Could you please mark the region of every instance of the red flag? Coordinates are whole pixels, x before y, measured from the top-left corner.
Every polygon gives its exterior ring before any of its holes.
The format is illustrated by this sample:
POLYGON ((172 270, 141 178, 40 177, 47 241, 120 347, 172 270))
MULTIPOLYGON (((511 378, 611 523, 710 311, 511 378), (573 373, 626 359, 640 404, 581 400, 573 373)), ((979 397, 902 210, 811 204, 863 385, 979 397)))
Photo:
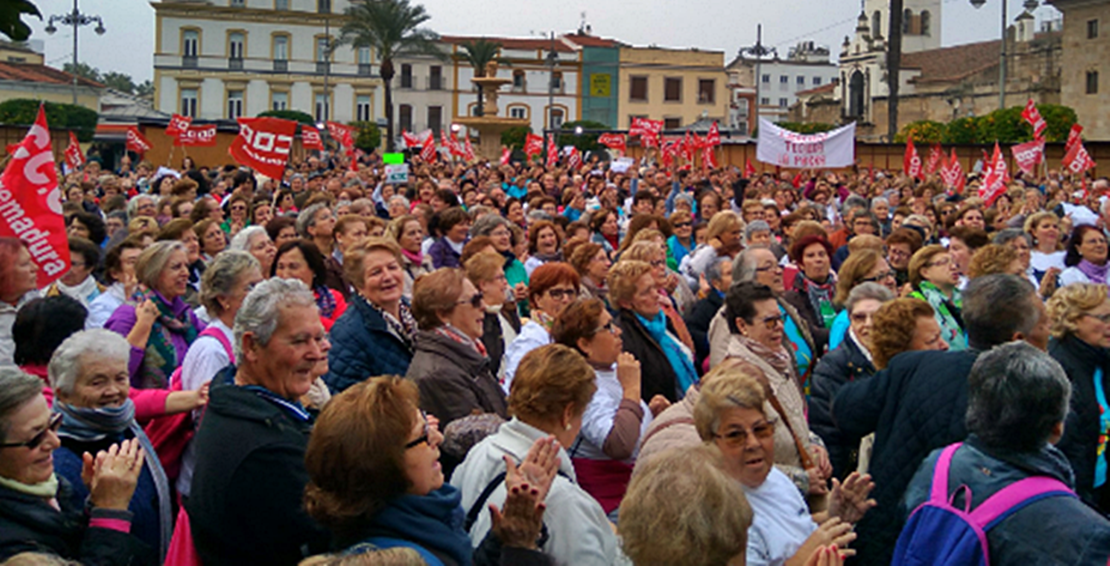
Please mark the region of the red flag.
POLYGON ((544 152, 544 141, 542 136, 528 132, 525 142, 523 150, 528 159, 529 159, 544 152))
POLYGON ((1005 160, 1003 159, 1000 147, 997 142, 991 160, 991 168, 984 178, 978 192, 978 196, 983 199, 987 207, 992 206, 994 202, 1006 189, 1007 167, 1005 160))
POLYGON ((453 131, 448 140, 447 147, 450 153, 454 157, 461 157, 465 158, 465 151, 459 142, 455 133, 453 131))
POLYGON ((710 144, 706 144, 702 151, 702 158, 703 168, 712 170, 718 168, 718 163, 715 154, 714 146, 710 144))
POLYGON ((142 154, 151 149, 151 144, 138 130, 136 126, 130 126, 126 133, 126 149, 137 153, 142 154))
POLYGON ((1046 121, 1042 117, 1036 107, 1034 100, 1030 97, 1022 113, 1023 118, 1031 125, 1034 131, 1034 139, 1043 139, 1043 134, 1047 127, 1046 121))
POLYGON ((660 134, 648 132, 641 137, 641 143, 644 148, 662 148, 663 144, 664 143, 660 134))
POLYGON ((22 142, 11 145, 11 159, 0 177, 0 236, 20 238, 25 244, 37 269, 36 286, 43 287, 50 284, 67 272, 70 266, 70 255, 51 143, 50 134, 44 111, 41 105, 35 122, 22 142))
POLYGON ((582 162, 581 157, 576 147, 571 147, 569 152, 568 163, 569 168, 573 171, 580 167, 582 162))
POLYGON ((512 152, 510 148, 504 146, 503 148, 501 156, 499 163, 501 166, 508 165, 510 161, 512 152))
POLYGON ((695 151, 697 147, 697 140, 691 136, 691 132, 687 129, 681 144, 681 150, 684 160, 688 163, 693 163, 695 158, 695 151))
POLYGON ((169 136, 174 137, 183 132, 189 129, 192 119, 191 117, 183 116, 175 113, 172 116, 165 130, 165 134, 169 136))
POLYGON ((1082 142, 1074 143, 1064 158, 1062 164, 1064 168, 1072 174, 1079 175, 1092 168, 1096 165, 1085 148, 1082 142))
POLYGON ((947 159, 941 171, 941 176, 946 186, 952 188, 958 193, 962 193, 966 185, 966 178, 962 170, 962 167, 956 154, 955 148, 953 148, 950 159, 947 159))
POLYGON ((1037 139, 1030 142, 1012 146, 1011 150, 1019 169, 1027 175, 1033 175, 1036 167, 1043 159, 1044 149, 1045 142, 1041 139, 1037 139))
POLYGON ((553 168, 557 165, 558 157, 558 153, 554 134, 548 134, 547 147, 546 167, 549 169, 553 168))
POLYGON ((1065 154, 1070 152, 1074 145, 1079 144, 1082 142, 1081 134, 1084 128, 1078 124, 1073 124, 1069 132, 1069 134, 1065 144, 1065 154))
POLYGON ((709 145, 715 146, 721 144, 721 141, 718 124, 715 120, 709 130, 705 139, 705 143, 709 145))
POLYGON ((355 128, 352 126, 344 125, 336 122, 328 121, 326 125, 330 135, 339 142, 341 146, 349 152, 354 147, 355 128))
POLYGON ((626 151, 626 136, 622 134, 607 133, 599 136, 598 143, 602 144, 610 149, 617 150, 622 152, 626 151))
POLYGON ((743 177, 749 179, 753 178, 758 174, 755 168, 751 163, 750 159, 745 159, 745 167, 743 177))
POLYGON ((923 179, 923 174, 922 163, 919 155, 913 142, 911 135, 907 140, 904 158, 904 171, 906 175, 912 178, 923 179))
POLYGON ((81 150, 76 136, 74 132, 69 131, 69 144, 66 148, 64 154, 66 165, 70 170, 76 170, 86 163, 84 154, 81 150))
POLYGON ((401 135, 406 148, 412 148, 421 146, 421 139, 417 135, 410 133, 406 131, 402 131, 401 135))
POLYGON ((191 146, 214 147, 216 144, 217 126, 214 124, 197 126, 192 124, 186 129, 178 132, 174 142, 174 146, 191 146))
POLYGON ((471 162, 475 160, 476 156, 472 146, 471 141, 469 135, 464 137, 465 141, 465 145, 463 147, 464 159, 471 162))
POLYGON ((799 188, 803 185, 804 181, 803 174, 800 172, 793 178, 792 183, 795 188, 799 188))
POLYGON ((925 174, 932 174, 936 172, 941 165, 944 158, 943 150, 939 144, 935 144, 931 147, 929 156, 925 168, 925 174))
POLYGON ((437 153, 435 143, 434 134, 430 133, 424 138, 420 155, 422 159, 426 162, 434 161, 437 153))
MULTIPOLYGON (((681 140, 674 138, 670 138, 660 141, 661 162, 664 167, 670 167, 678 153, 679 147, 681 140)), ((652 138, 656 136, 645 136, 644 139, 652 138)))
POLYGON ((313 126, 304 124, 300 125, 303 148, 308 149, 323 150, 325 149, 322 138, 318 130, 313 126))
POLYGON ((294 121, 268 117, 257 117, 253 118, 237 118, 240 128, 238 136, 229 145, 229 153, 238 163, 254 169, 270 178, 279 180, 283 178, 298 123, 294 121))
POLYGON ((440 139, 440 149, 446 149, 449 157, 453 157, 456 153, 453 149, 451 142, 447 136, 446 130, 441 130, 440 139))

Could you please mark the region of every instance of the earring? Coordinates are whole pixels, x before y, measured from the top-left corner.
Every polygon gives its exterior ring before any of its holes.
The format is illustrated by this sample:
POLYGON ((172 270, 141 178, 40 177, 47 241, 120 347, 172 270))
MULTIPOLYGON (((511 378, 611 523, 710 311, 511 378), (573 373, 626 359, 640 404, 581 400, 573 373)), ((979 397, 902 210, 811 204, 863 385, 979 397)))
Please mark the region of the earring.
POLYGON ((569 423, 568 422, 565 426, 565 430, 567 430, 568 431, 572 429, 572 425, 569 423))

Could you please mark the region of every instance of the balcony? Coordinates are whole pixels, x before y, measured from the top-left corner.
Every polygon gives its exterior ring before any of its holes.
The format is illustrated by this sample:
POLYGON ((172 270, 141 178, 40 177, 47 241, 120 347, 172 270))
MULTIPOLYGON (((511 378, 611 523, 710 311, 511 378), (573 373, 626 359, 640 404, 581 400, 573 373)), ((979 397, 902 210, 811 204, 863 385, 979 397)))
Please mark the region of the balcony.
POLYGON ((243 70, 243 58, 237 58, 233 57, 228 59, 228 70, 243 70))
POLYGON ((403 73, 400 77, 400 88, 405 89, 413 89, 413 79, 412 75, 403 75, 403 73))
POLYGON ((368 63, 359 63, 357 73, 360 76, 372 76, 372 65, 368 63))
POLYGON ((427 90, 443 90, 444 86, 444 82, 442 76, 429 76, 427 82, 427 90))
POLYGON ((196 68, 198 65, 198 57, 195 55, 186 55, 182 57, 182 67, 187 68, 196 68))
POLYGON ((273 70, 276 72, 284 73, 288 72, 288 60, 273 60, 273 70))
POLYGON ((330 63, 326 61, 317 61, 315 65, 315 70, 316 74, 326 74, 330 73, 330 63))

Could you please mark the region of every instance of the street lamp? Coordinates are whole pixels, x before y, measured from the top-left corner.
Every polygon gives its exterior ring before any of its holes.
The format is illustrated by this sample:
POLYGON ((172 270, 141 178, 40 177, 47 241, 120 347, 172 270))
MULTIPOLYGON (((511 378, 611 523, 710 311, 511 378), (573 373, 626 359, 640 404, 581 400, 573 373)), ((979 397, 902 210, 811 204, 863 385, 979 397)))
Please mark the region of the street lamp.
POLYGON ((98 35, 102 35, 107 31, 100 16, 83 14, 78 11, 78 0, 73 0, 73 11, 67 14, 50 16, 47 27, 43 30, 48 34, 54 34, 58 29, 53 25, 57 22, 63 25, 73 27, 73 45, 72 72, 73 104, 76 105, 78 101, 78 79, 77 75, 78 53, 78 27, 89 25, 95 22, 97 26, 94 30, 98 35))
MULTIPOLYGON (((1006 61, 1007 27, 1007 0, 1001 0, 1001 41, 1000 56, 999 79, 999 109, 1005 109, 1005 103, 1006 61)), ((1023 7, 1030 11, 1034 10, 1039 4, 1039 0, 1025 0, 1023 7)), ((985 5, 986 0, 969 0, 972 6, 977 9, 985 5)))
POLYGON ((555 49, 555 32, 550 32, 550 50, 546 57, 550 69, 549 88, 548 123, 548 129, 555 129, 553 123, 554 100, 555 80, 555 70, 558 60, 558 56, 555 49))
POLYGON ((761 62, 763 58, 769 55, 773 55, 777 58, 777 49, 773 47, 769 47, 762 44, 762 24, 757 24, 757 39, 756 44, 750 47, 741 48, 740 53, 741 57, 749 58, 747 57, 755 58, 756 64, 754 81, 755 85, 755 122, 758 127, 759 121, 760 95, 761 73, 761 62))

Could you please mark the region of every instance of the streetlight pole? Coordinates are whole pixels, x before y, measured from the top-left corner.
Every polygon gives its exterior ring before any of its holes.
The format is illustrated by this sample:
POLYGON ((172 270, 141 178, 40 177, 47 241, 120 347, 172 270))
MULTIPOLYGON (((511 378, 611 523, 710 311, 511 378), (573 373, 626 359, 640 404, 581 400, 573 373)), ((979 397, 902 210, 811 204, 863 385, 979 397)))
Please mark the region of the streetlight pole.
MULTIPOLYGON (((1007 0, 1001 0, 1001 42, 999 72, 999 109, 1005 109, 1005 95, 1007 68, 1006 50, 1007 46, 1007 0)), ((1037 7, 1038 2, 1035 0, 1026 0, 1025 7, 1031 10, 1037 7)), ((970 0, 970 2, 976 9, 980 8, 985 4, 986 0, 970 0)))
POLYGON ((328 121, 330 112, 329 82, 330 72, 331 47, 330 34, 330 11, 331 7, 330 2, 327 4, 328 12, 325 16, 325 45, 324 78, 324 101, 323 118, 325 123, 328 121))
POLYGON ((555 129, 553 122, 554 100, 555 78, 555 72, 556 64, 558 60, 558 56, 555 50, 555 34, 552 30, 550 33, 550 50, 547 57, 547 61, 550 67, 549 89, 549 98, 547 122, 547 128, 551 130, 555 129))
POLYGON ((755 45, 750 47, 742 48, 740 52, 741 57, 750 56, 755 58, 755 74, 754 78, 755 88, 755 122, 757 128, 759 123, 761 83, 761 64, 764 57, 771 54, 777 55, 777 49, 773 47, 768 48, 762 44, 762 24, 757 24, 757 40, 755 45))
POLYGON ((47 26, 44 31, 49 34, 55 33, 58 29, 54 26, 56 22, 66 26, 73 26, 72 78, 72 99, 75 106, 78 102, 78 78, 77 74, 78 56, 78 31, 81 26, 90 25, 95 22, 97 26, 94 31, 99 35, 103 35, 106 31, 102 19, 98 16, 79 13, 78 0, 74 0, 72 12, 66 14, 50 16, 47 26))

